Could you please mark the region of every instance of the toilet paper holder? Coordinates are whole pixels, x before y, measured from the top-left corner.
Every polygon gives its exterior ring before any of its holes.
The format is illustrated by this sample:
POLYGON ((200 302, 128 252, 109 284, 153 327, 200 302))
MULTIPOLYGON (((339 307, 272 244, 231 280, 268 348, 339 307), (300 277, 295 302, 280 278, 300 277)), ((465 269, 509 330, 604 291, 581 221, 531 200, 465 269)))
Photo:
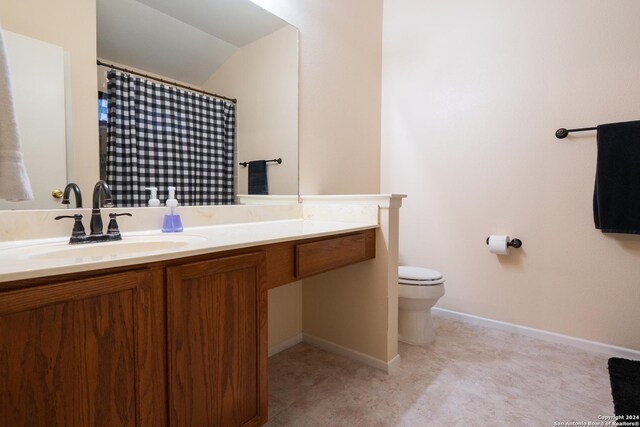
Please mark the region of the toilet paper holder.
MULTIPOLYGON (((516 239, 512 239, 508 242, 507 243, 507 247, 519 248, 522 246, 522 242, 520 239, 514 238, 516 239)), ((487 246, 489 243, 489 237, 487 237, 486 242, 487 246)))

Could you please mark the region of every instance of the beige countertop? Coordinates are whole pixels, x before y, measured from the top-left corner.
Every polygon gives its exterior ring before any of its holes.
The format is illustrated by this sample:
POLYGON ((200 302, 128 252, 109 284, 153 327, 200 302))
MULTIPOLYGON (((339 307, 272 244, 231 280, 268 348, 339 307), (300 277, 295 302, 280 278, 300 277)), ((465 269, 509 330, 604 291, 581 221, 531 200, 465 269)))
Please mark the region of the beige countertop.
POLYGON ((68 237, 31 240, 12 241, 0 244, 0 282, 4 282, 116 267, 140 264, 275 243, 293 240, 326 236, 369 229, 378 227, 377 223, 327 221, 304 219, 269 221, 196 227, 186 227, 182 233, 164 233, 157 231, 122 232, 123 240, 116 242, 68 245, 68 237))

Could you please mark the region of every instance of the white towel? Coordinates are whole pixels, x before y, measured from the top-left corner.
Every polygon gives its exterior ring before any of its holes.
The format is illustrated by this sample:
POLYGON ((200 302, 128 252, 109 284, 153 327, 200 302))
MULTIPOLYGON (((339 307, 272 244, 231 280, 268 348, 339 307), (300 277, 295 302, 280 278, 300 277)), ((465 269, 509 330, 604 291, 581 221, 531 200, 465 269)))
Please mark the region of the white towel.
POLYGON ((2 29, 0 27, 0 199, 11 201, 33 200, 33 194, 20 149, 20 139, 15 115, 6 50, 2 29))

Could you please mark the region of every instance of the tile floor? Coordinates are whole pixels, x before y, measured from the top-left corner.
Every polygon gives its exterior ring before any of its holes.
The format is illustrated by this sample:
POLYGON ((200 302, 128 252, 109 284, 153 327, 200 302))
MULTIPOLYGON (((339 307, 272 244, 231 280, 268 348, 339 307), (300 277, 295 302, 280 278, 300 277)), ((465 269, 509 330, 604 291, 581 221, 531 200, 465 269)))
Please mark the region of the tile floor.
POLYGON ((521 425, 554 426, 554 422, 571 421, 598 422, 598 415, 613 415, 606 356, 547 342, 521 335, 473 325, 435 315, 437 343, 425 348, 400 344, 401 365, 397 372, 391 375, 351 360, 302 343, 269 358, 269 426, 512 426, 521 425))

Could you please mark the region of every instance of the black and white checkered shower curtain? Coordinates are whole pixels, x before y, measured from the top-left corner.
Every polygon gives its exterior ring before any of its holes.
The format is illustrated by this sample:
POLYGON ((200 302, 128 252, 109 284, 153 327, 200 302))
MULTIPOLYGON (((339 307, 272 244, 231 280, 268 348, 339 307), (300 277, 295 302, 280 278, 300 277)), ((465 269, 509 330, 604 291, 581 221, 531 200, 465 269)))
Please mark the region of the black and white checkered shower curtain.
POLYGON ((108 123, 107 178, 116 206, 146 206, 150 194, 144 187, 158 187, 160 200, 165 200, 168 195, 167 186, 176 186, 177 198, 182 205, 234 204, 235 105, 227 101, 161 84, 118 71, 108 71, 108 123))

